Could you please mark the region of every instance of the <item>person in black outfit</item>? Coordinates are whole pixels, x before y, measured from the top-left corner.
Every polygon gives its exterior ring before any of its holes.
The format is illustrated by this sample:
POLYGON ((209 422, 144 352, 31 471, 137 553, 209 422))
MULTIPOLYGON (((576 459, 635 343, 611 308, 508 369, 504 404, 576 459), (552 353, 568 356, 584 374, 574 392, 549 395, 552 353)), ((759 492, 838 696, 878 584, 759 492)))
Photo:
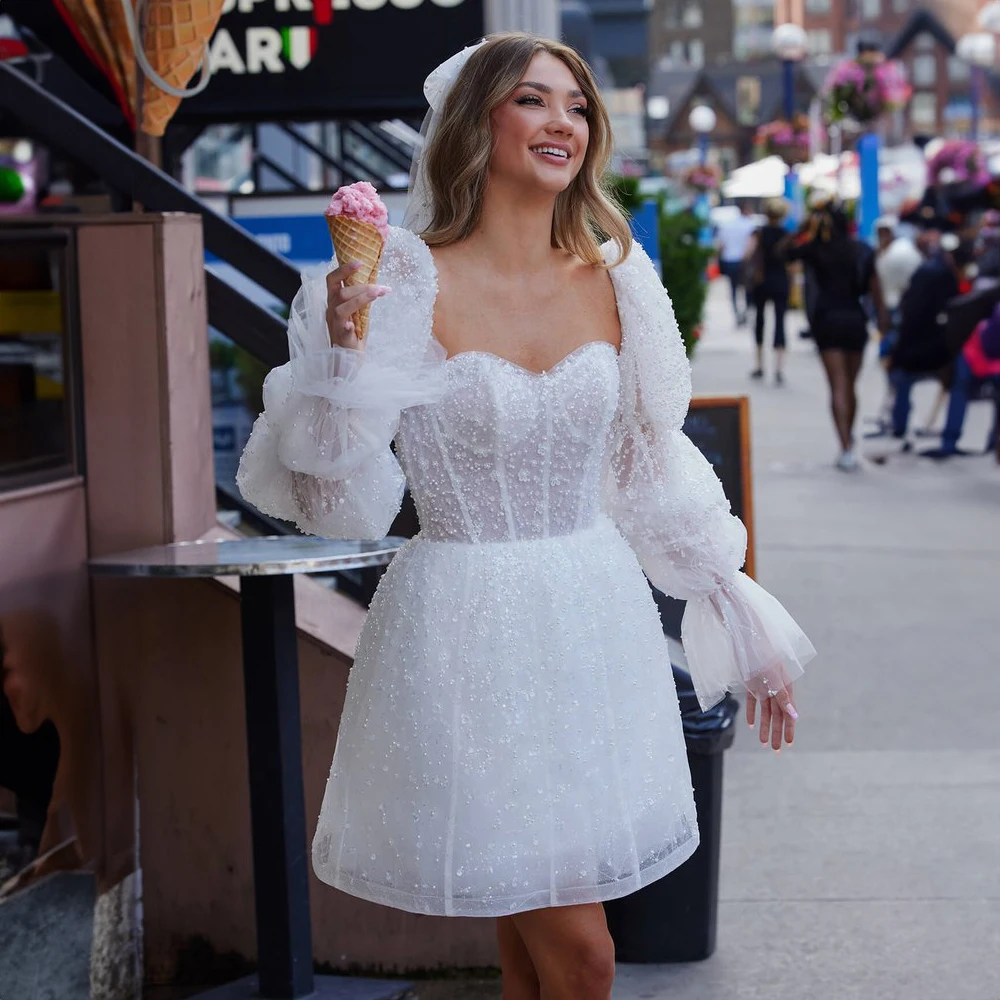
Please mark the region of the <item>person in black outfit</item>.
POLYGON ((826 206, 812 214, 794 242, 786 251, 787 260, 801 260, 813 270, 817 283, 817 293, 812 322, 812 332, 830 385, 832 414, 841 449, 836 466, 845 471, 853 471, 860 466, 855 452, 853 431, 857 408, 856 385, 868 336, 868 316, 864 304, 865 297, 870 295, 879 319, 880 326, 884 326, 885 312, 871 248, 850 237, 847 215, 838 206, 826 206))
POLYGON ((931 232, 920 242, 928 257, 914 274, 901 300, 897 343, 890 358, 889 373, 896 394, 892 415, 892 432, 894 437, 904 442, 903 450, 910 450, 906 437, 911 406, 912 387, 919 381, 935 376, 949 364, 950 355, 946 338, 949 302, 960 294, 957 269, 950 251, 942 247, 940 235, 931 232))
POLYGON ((784 381, 783 368, 786 343, 784 321, 789 299, 789 283, 783 250, 790 236, 781 225, 786 209, 784 202, 778 198, 766 206, 767 224, 756 232, 754 245, 750 253, 750 277, 753 300, 756 310, 755 322, 756 366, 750 376, 756 380, 764 377, 764 311, 768 302, 772 302, 774 313, 775 380, 779 385, 784 381))

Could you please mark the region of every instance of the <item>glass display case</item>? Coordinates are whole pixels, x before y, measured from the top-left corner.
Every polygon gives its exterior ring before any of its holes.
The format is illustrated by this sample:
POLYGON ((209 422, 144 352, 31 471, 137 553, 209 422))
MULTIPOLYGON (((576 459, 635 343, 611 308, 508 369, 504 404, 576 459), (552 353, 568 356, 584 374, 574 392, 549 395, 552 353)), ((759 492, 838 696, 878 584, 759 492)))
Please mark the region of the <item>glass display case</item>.
POLYGON ((56 228, 4 228, 0 228, 0 492, 74 476, 81 472, 79 404, 75 274, 72 237, 68 231, 56 228))

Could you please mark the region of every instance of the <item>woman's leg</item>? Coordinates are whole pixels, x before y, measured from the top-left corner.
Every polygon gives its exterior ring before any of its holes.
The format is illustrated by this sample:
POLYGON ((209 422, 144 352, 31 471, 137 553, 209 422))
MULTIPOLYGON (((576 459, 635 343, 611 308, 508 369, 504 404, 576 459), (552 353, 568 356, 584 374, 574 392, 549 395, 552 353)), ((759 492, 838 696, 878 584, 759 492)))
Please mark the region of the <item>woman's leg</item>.
POLYGON ((540 986, 539 979, 530 955, 512 917, 497 918, 497 932, 501 963, 502 979, 502 1000, 540 1000, 540 986))
POLYGON ((603 906, 599 902, 581 905, 546 908, 515 914, 512 918, 529 954, 540 983, 540 1000, 610 1000, 615 970, 614 945, 607 928, 603 906))
POLYGON ((774 345, 776 364, 776 380, 780 383, 783 379, 783 369, 786 344, 785 325, 785 319, 788 301, 788 293, 787 289, 775 295, 774 304, 775 324, 774 345))
POLYGON ((765 311, 767 296, 765 289, 757 288, 754 292, 754 303, 756 308, 755 321, 755 354, 756 362, 752 377, 760 378, 763 373, 763 356, 765 311))
POLYGON ((846 393, 847 401, 847 411, 846 415, 847 425, 853 448, 854 436, 854 428, 857 412, 857 404, 856 383, 862 366, 864 355, 863 351, 850 351, 845 353, 845 361, 847 381, 846 393))
POLYGON ((831 409, 835 429, 843 451, 850 451, 853 443, 851 432, 851 423, 848 419, 850 410, 850 401, 848 387, 847 354, 843 350, 822 350, 820 356, 829 382, 831 409))

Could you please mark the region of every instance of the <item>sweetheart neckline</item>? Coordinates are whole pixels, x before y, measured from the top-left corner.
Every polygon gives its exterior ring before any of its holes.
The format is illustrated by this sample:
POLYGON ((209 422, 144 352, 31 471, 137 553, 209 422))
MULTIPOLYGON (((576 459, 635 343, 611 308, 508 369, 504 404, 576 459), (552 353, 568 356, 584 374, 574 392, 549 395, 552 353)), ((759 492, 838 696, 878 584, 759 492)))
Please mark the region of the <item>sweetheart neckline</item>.
POLYGON ((445 358, 445 362, 452 362, 464 357, 473 357, 477 356, 493 359, 506 365, 526 375, 536 378, 544 378, 552 375, 572 360, 589 348, 602 345, 611 349, 617 359, 619 353, 613 344, 605 340, 598 339, 589 341, 579 346, 564 356, 547 369, 540 371, 528 368, 510 359, 496 353, 482 350, 474 350, 462 351, 445 358))

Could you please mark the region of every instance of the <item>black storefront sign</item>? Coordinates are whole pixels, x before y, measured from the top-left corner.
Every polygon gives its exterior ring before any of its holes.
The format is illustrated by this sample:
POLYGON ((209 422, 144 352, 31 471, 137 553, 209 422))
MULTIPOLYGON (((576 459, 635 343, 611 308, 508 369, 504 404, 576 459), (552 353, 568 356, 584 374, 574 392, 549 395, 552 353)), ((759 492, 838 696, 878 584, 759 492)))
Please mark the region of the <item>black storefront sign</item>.
POLYGON ((308 120, 420 116, 426 108, 422 93, 422 81, 437 64, 483 35, 483 0, 228 0, 210 46, 213 76, 205 92, 181 103, 176 120, 201 123, 248 120, 308 120))

